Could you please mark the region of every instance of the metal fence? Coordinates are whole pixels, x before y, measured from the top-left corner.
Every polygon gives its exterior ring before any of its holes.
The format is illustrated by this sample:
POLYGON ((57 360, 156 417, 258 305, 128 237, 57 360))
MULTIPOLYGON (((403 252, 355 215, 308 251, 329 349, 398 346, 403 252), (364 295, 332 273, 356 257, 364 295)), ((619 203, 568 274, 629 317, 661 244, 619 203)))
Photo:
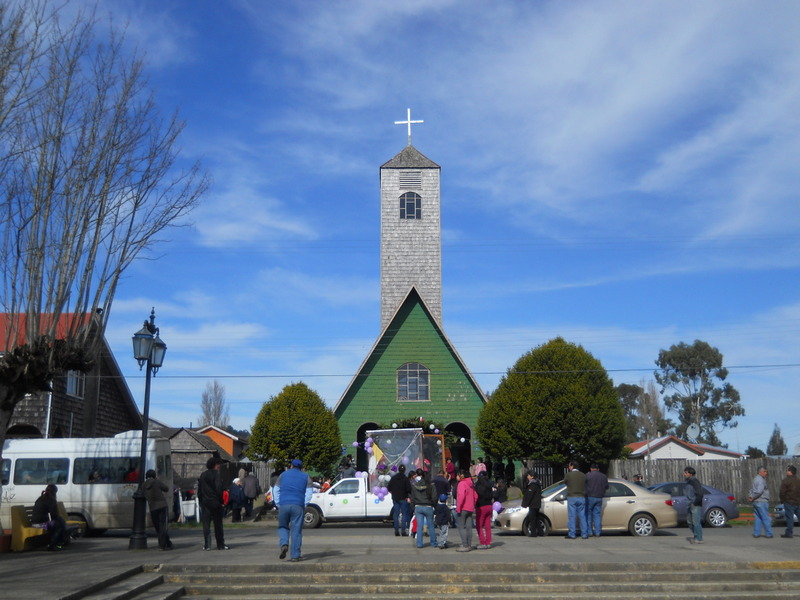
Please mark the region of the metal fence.
POLYGON ((771 505, 779 503, 779 489, 781 480, 786 476, 786 466, 800 464, 800 459, 778 458, 719 460, 659 459, 655 460, 615 460, 610 462, 608 473, 609 477, 627 478, 631 480, 634 474, 642 474, 646 487, 657 483, 684 480, 683 470, 687 466, 692 466, 696 471, 696 476, 701 483, 721 490, 735 496, 738 503, 746 503, 749 490, 759 467, 763 465, 768 471, 767 480, 770 492, 771 505))

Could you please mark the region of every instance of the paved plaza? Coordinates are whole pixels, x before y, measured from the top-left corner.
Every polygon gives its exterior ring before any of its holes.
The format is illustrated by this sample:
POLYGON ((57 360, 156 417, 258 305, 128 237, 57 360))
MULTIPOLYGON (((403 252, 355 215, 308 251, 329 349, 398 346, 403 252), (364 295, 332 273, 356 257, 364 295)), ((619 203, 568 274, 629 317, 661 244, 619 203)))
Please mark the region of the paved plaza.
MULTIPOLYGON (((303 548, 304 564, 334 564, 400 562, 412 565, 422 563, 599 563, 626 564, 665 562, 740 563, 762 561, 798 568, 800 561, 800 537, 785 540, 777 536, 784 528, 776 528, 776 537, 753 539, 751 526, 738 526, 705 530, 705 545, 689 545, 687 528, 666 529, 649 538, 636 538, 622 533, 584 540, 568 540, 561 536, 533 538, 494 531, 493 549, 456 553, 457 532, 451 531, 450 541, 455 547, 444 550, 427 547, 416 549, 410 538, 394 536, 391 525, 372 523, 346 524, 339 523, 304 531, 303 548)), ((128 537, 120 532, 75 540, 68 549, 58 552, 39 551, 0 554, 0 577, 4 597, 21 599, 49 597, 58 598, 133 567, 158 564, 215 565, 224 570, 226 564, 249 565, 282 564, 289 570, 293 564, 280 560, 275 520, 226 527, 226 541, 232 549, 202 551, 202 533, 199 527, 177 527, 170 530, 175 547, 174 551, 160 551, 151 530, 148 550, 128 551, 128 537)))

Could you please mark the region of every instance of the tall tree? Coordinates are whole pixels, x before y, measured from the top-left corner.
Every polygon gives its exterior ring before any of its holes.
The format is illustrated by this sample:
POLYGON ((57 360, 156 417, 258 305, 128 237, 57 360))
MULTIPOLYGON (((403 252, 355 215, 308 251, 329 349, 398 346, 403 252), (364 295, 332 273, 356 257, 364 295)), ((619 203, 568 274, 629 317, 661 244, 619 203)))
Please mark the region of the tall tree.
POLYGON ((559 337, 524 354, 507 373, 479 415, 477 427, 477 436, 483 449, 491 455, 520 459, 532 458, 562 463, 571 458, 604 463, 619 456, 624 443, 625 417, 612 382, 601 363, 580 346, 570 343, 559 337))
POLYGON ((16 404, 27 394, 48 390, 50 381, 67 370, 88 370, 103 334, 120 277, 130 264, 153 246, 164 229, 177 224, 195 205, 209 183, 197 164, 178 168, 178 138, 184 126, 176 114, 163 118, 147 83, 142 60, 123 51, 123 38, 108 21, 107 29, 91 11, 82 11, 65 24, 63 4, 41 1, 0 4, 0 243, 3 311, 11 315, 0 363, 0 450, 16 404))
POLYGON ((701 429, 697 440, 714 445, 721 445, 716 430, 737 425, 735 418, 745 414, 738 391, 729 383, 725 381, 729 372, 723 366, 723 355, 705 341, 696 340, 691 346, 683 342, 660 351, 656 363, 660 369, 654 372, 656 381, 662 386, 662 394, 671 389, 674 393, 664 398, 665 406, 678 415, 679 421, 676 427, 678 437, 686 437, 688 425, 695 424, 701 429))
POLYGON ((224 386, 219 381, 215 380, 206 384, 206 388, 202 394, 201 405, 201 409, 202 413, 198 422, 201 427, 212 425, 222 429, 226 429, 230 426, 229 411, 226 401, 224 386))
POLYGON ((788 453, 788 448, 782 436, 778 425, 776 422, 774 429, 767 446, 766 454, 769 456, 784 456, 788 453))
POLYGON ((337 420, 333 413, 324 403, 317 393, 303 383, 288 384, 277 396, 272 397, 262 407, 253 426, 248 455, 253 460, 274 460, 278 466, 288 466, 292 459, 301 458, 306 466, 324 472, 330 469, 341 455, 341 438, 337 420))
POLYGON ((623 383, 618 385, 615 389, 624 413, 626 425, 625 439, 625 443, 631 443, 640 440, 638 403, 641 396, 644 392, 643 388, 638 385, 623 383))
POLYGON ((766 456, 765 452, 756 447, 750 446, 745 450, 745 454, 750 458, 762 458, 766 456))

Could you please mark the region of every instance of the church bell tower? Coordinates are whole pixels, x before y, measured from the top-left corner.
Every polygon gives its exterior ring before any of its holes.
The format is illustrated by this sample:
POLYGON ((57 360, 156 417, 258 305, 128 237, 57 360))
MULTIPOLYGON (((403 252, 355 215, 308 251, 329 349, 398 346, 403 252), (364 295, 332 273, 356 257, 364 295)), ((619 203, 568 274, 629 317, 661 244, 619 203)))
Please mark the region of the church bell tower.
POLYGON ((400 153, 380 167, 381 217, 381 329, 385 328, 412 287, 416 288, 438 325, 442 324, 441 245, 440 202, 440 167, 419 152, 411 143, 411 125, 424 121, 412 121, 409 108, 407 120, 394 123, 408 125, 408 144, 400 153))

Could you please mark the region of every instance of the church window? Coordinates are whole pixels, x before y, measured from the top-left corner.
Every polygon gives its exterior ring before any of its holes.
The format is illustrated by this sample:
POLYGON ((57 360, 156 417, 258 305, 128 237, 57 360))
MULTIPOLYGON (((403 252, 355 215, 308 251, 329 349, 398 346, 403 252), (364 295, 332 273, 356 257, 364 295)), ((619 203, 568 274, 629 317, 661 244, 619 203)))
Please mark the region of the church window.
POLYGON ((397 370, 397 398, 399 402, 410 401, 429 401, 430 371, 424 365, 417 363, 406 363, 397 370))
POLYGON ((400 219, 421 219, 421 196, 414 192, 406 192, 400 196, 400 219))

